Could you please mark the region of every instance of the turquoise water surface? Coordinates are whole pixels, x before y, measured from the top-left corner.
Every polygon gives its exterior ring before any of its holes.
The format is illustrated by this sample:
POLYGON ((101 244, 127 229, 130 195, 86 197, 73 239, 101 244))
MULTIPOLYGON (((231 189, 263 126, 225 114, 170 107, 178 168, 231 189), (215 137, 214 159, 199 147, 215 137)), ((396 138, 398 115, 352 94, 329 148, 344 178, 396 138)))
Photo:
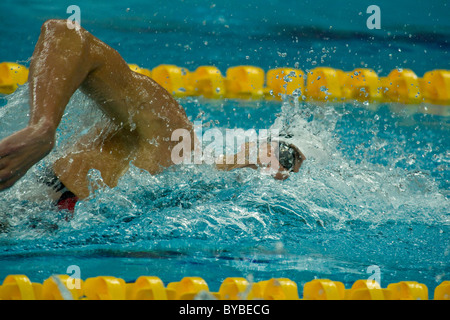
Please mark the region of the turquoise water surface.
MULTIPOLYGON (((217 171, 209 165, 173 167, 154 177, 132 166, 114 189, 104 188, 77 204, 74 217, 67 222, 64 212, 58 212, 44 195, 36 178, 78 137, 103 118, 92 102, 76 91, 59 128, 57 147, 12 188, 0 194, 0 218, 11 227, 0 235, 0 280, 9 274, 26 274, 33 281, 41 282, 53 274, 65 274, 69 265, 79 265, 82 278, 100 275, 112 275, 131 281, 142 275, 156 275, 166 283, 188 276, 202 276, 214 292, 225 277, 242 276, 256 281, 285 276, 301 285, 315 278, 328 278, 350 286, 355 280, 369 278, 368 266, 379 266, 382 286, 404 280, 420 281, 431 289, 450 276, 449 206, 450 118, 416 111, 436 106, 367 105, 349 102, 323 105, 272 101, 209 100, 200 97, 178 99, 192 120, 201 120, 206 128, 267 129, 271 127, 289 128, 299 136, 314 139, 326 150, 320 157, 305 162, 300 172, 281 182, 252 169, 228 172, 217 171)), ((257 1, 173 2, 169 5, 161 1, 93 4, 80 0, 82 25, 118 50, 128 62, 151 68, 163 63, 171 63, 194 70, 199 65, 217 65, 224 73, 228 67, 244 64, 256 65, 266 69, 283 66, 297 67, 305 71, 318 66, 330 66, 347 70, 368 66, 384 76, 395 68, 411 68, 419 75, 436 68, 449 69, 449 7, 440 1, 406 5, 407 1, 378 1, 382 12, 382 30, 367 30, 365 10, 370 3, 363 1, 347 1, 345 6, 329 1, 316 2, 257 1)), ((66 18, 68 2, 53 3, 45 1, 3 1, 0 8, 2 39, 0 61, 16 61, 28 65, 42 22, 49 18, 66 18)), ((26 84, 12 95, 0 98, 0 139, 25 126, 28 112, 28 89, 26 84)), ((93 186, 103 183, 97 172, 91 171, 90 179, 93 186)))

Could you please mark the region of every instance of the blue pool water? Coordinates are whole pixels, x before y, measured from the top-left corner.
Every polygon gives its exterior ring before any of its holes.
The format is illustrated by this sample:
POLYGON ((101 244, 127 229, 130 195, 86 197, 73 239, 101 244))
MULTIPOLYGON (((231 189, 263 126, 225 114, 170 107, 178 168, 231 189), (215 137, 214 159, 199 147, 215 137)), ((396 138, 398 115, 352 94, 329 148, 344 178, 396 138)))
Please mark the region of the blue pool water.
MULTIPOLYGON (((343 282, 348 288, 355 280, 368 278, 367 267, 379 266, 382 286, 404 280, 420 281, 430 288, 449 278, 450 266, 449 207, 450 117, 413 111, 437 108, 432 106, 366 105, 356 103, 318 104, 266 101, 208 100, 201 98, 179 99, 189 116, 215 128, 267 129, 274 125, 291 128, 301 136, 313 138, 326 150, 322 156, 305 162, 300 172, 281 182, 252 169, 222 173, 207 165, 175 167, 155 177, 132 166, 115 188, 98 191, 89 198, 78 203, 73 219, 67 221, 42 194, 42 188, 36 179, 73 141, 102 117, 90 101, 78 91, 72 98, 58 131, 57 147, 48 157, 32 168, 24 178, 11 189, 0 194, 0 217, 10 225, 8 232, 0 233, 0 280, 9 274, 24 273, 33 281, 41 282, 53 274, 65 274, 69 265, 79 265, 82 279, 99 275, 112 275, 131 281, 142 275, 156 275, 166 283, 188 276, 202 276, 214 291, 227 276, 243 276, 256 281, 285 276, 301 285, 315 278, 327 278, 343 282)), ((162 1, 93 4, 87 1, 78 1, 82 14, 82 25, 118 50, 128 62, 151 68, 162 63, 171 63, 194 70, 198 65, 217 65, 224 73, 229 66, 249 64, 267 69, 282 66, 298 66, 302 71, 323 65, 349 70, 358 67, 371 67, 383 76, 395 68, 411 68, 419 75, 436 68, 449 69, 449 7, 441 1, 429 1, 425 4, 410 4, 406 1, 378 1, 382 11, 382 30, 367 30, 365 9, 372 3, 361 1, 347 1, 345 7, 332 1, 312 2, 250 1, 243 5, 238 1, 195 2, 175 1, 169 5, 162 1)), ((70 3, 43 1, 7 1, 0 3, 1 32, 0 61, 18 61, 28 65, 42 22, 52 17, 67 18, 65 10, 70 3)), ((0 140, 27 124, 28 88, 23 85, 16 93, 0 99, 0 140)), ((90 177, 92 185, 101 183, 101 177, 94 171, 90 177)))

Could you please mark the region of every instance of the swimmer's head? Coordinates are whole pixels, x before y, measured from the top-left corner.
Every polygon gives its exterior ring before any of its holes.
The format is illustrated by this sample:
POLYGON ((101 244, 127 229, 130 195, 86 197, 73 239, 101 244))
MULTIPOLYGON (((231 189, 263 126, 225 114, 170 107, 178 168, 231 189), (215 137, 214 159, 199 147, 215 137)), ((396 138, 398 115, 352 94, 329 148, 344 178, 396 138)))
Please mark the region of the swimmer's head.
POLYGON ((300 149, 293 144, 288 144, 287 142, 280 140, 282 141, 278 141, 278 152, 276 152, 277 158, 281 168, 288 172, 298 172, 303 162, 306 158, 300 150, 300 149))
POLYGON ((303 162, 306 158, 299 148, 288 138, 279 136, 281 137, 271 137, 269 144, 272 151, 273 152, 269 152, 273 155, 269 158, 270 164, 268 167, 270 167, 271 174, 275 179, 280 180, 284 180, 288 178, 291 172, 298 172, 303 162))

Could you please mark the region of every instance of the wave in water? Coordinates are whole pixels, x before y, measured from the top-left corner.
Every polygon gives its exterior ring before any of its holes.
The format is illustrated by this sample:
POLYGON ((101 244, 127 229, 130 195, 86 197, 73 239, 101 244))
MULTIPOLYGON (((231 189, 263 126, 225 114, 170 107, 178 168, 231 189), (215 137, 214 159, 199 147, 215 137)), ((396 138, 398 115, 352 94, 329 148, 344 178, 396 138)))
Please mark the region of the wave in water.
MULTIPOLYGON (((250 169, 222 173, 207 165, 172 167, 156 177, 133 166, 122 178, 116 188, 102 188, 77 205, 73 219, 66 221, 63 213, 56 211, 37 180, 45 168, 64 152, 64 147, 86 132, 95 122, 102 121, 102 116, 85 96, 77 92, 71 100, 58 132, 58 146, 48 157, 32 168, 21 181, 1 195, 1 214, 9 226, 8 238, 17 239, 50 239, 71 238, 72 243, 127 242, 145 239, 187 238, 206 239, 211 242, 244 240, 253 241, 295 239, 303 232, 316 229, 345 230, 356 222, 373 228, 391 221, 401 221, 448 226, 448 201, 436 181, 427 172, 405 170, 394 166, 353 159, 340 150, 341 140, 335 130, 344 115, 335 108, 323 108, 305 105, 300 107, 285 101, 274 124, 265 123, 268 127, 286 129, 295 136, 309 158, 299 173, 282 182, 250 169)), ((23 88, 10 96, 6 105, 0 109, 1 128, 0 137, 4 137, 27 124, 27 88, 23 88)), ((190 104, 188 108, 206 111, 206 121, 216 110, 217 106, 198 101, 190 104)), ((104 185, 99 172, 92 170, 90 176, 91 184, 104 185)), ((237 112, 237 117, 246 117, 246 107, 237 112)))

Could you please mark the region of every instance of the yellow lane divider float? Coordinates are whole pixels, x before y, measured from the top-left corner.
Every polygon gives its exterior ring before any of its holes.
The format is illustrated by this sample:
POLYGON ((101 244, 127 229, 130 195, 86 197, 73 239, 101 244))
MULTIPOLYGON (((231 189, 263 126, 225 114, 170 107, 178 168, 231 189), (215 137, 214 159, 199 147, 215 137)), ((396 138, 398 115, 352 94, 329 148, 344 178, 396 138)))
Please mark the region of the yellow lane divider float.
POLYGON ((25 66, 15 63, 8 62, 0 63, 0 94, 11 94, 17 89, 19 85, 22 85, 27 82, 28 78, 29 71, 25 66))
MULTIPOLYGON (((173 282, 165 286, 159 277, 151 276, 142 276, 132 283, 127 283, 122 279, 110 276, 102 276, 89 278, 84 281, 80 279, 74 279, 67 275, 58 275, 50 277, 42 283, 32 283, 26 275, 8 275, 0 287, 0 300, 61 300, 65 299, 76 300, 191 300, 195 298, 204 298, 222 300, 353 300, 429 300, 428 289, 425 285, 414 281, 405 281, 390 284, 385 288, 381 288, 379 284, 371 280, 357 280, 350 289, 346 289, 343 283, 326 279, 315 279, 303 285, 303 297, 300 298, 297 284, 289 279, 281 278, 267 280, 254 283, 250 283, 244 278, 226 278, 221 284, 218 292, 210 292, 208 285, 205 280, 200 277, 185 277, 178 282, 173 282)), ((450 300, 450 281, 444 281, 434 289, 434 300, 450 300)))
MULTIPOLYGON (((201 96, 214 99, 227 98, 254 99, 281 99, 283 94, 291 95, 297 92, 302 100, 323 101, 339 101, 356 100, 364 102, 380 102, 408 104, 426 103, 445 106, 450 104, 450 70, 435 70, 426 72, 421 79, 410 69, 394 69, 385 77, 379 77, 375 71, 367 68, 360 68, 350 71, 344 71, 328 67, 318 67, 306 72, 298 69, 288 68, 279 68, 268 70, 266 74, 263 69, 253 66, 237 66, 228 68, 224 77, 218 68, 214 66, 200 66, 194 71, 173 65, 160 65, 151 70, 140 67, 134 64, 129 64, 130 69, 150 77, 176 97, 201 96)), ((4 62, 0 64, 0 94, 10 94, 27 81, 29 69, 16 63, 4 62)))

